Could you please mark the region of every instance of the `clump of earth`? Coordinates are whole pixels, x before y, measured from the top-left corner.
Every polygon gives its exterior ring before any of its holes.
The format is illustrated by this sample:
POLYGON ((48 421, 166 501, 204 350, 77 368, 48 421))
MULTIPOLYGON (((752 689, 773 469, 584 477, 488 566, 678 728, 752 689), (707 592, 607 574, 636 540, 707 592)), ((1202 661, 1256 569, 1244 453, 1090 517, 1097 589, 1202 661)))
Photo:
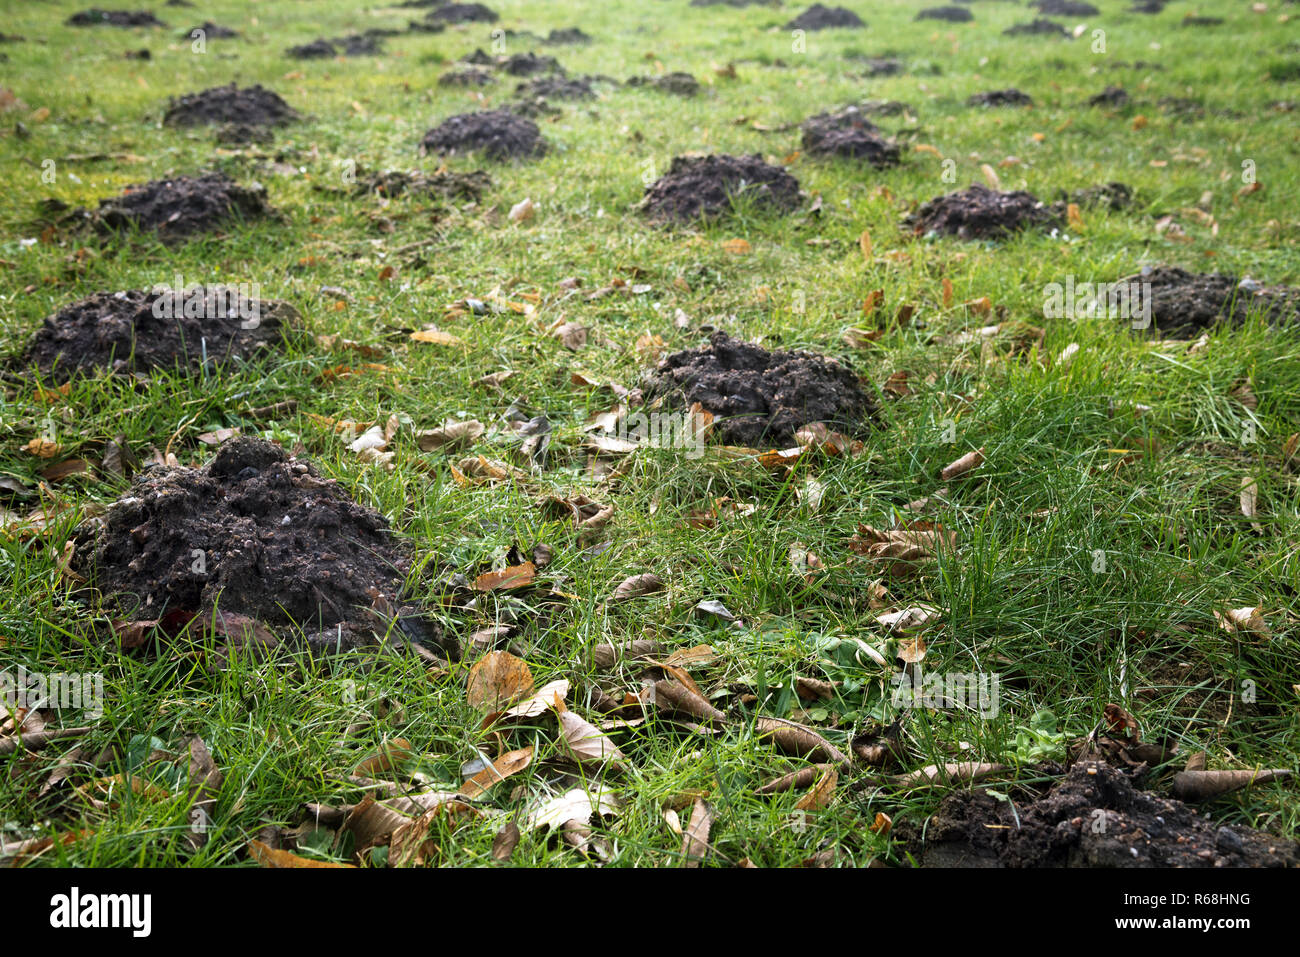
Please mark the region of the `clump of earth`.
POLYGON ((650 376, 644 393, 648 402, 661 399, 668 408, 687 409, 697 403, 714 416, 712 434, 725 444, 753 447, 793 447, 796 431, 815 422, 855 437, 865 433, 876 408, 852 370, 828 357, 800 351, 772 352, 717 331, 707 346, 666 356, 650 376))
POLYGON ((490 86, 496 82, 495 76, 488 70, 478 67, 469 67, 465 69, 449 71, 441 76, 438 81, 439 85, 465 88, 490 86))
POLYGON ((737 199, 751 201, 759 208, 788 212, 797 208, 799 201, 799 185, 797 180, 782 168, 765 163, 758 154, 747 156, 713 155, 701 157, 675 156, 668 172, 648 187, 641 206, 652 221, 658 223, 676 222, 681 223, 719 218, 731 212, 737 199))
POLYGON ((1036 7, 1042 14, 1071 17, 1089 17, 1096 16, 1101 12, 1092 4, 1075 0, 1037 0, 1030 5, 1036 7))
POLYGON ((1069 36, 1068 32, 1063 25, 1045 18, 1037 18, 1030 22, 1013 26, 1004 30, 1002 34, 1011 36, 1022 35, 1044 35, 1069 36))
POLYGON ((97 293, 48 317, 18 359, 23 367, 35 366, 45 378, 62 383, 76 376, 91 376, 102 370, 123 375, 161 370, 196 376, 204 369, 205 356, 209 366, 250 361, 264 350, 282 348, 285 338, 301 325, 301 317, 292 306, 279 301, 241 299, 236 288, 206 285, 177 294, 174 290, 140 290, 97 293))
POLYGON ((842 7, 828 7, 821 4, 815 4, 787 23, 785 29, 819 30, 837 28, 860 28, 866 25, 855 12, 842 7))
POLYGON ((631 77, 626 81, 626 85, 634 87, 647 86, 665 92, 682 96, 693 96, 699 92, 700 84, 693 75, 683 72, 672 72, 659 76, 637 76, 631 77))
POLYGON ((182 176, 127 187, 121 195, 101 200, 99 207, 87 215, 99 233, 109 234, 135 231, 156 233, 164 242, 212 232, 232 221, 255 219, 276 213, 267 201, 264 188, 256 184, 245 188, 222 172, 209 172, 196 177, 182 176))
POLYGON ((535 123, 508 110, 499 109, 454 115, 426 133, 421 143, 422 152, 449 155, 481 152, 490 159, 501 160, 518 157, 535 157, 545 154, 546 146, 535 123))
POLYGON ((865 66, 865 74, 870 77, 879 76, 890 76, 900 74, 905 67, 901 60, 895 57, 870 57, 854 57, 854 59, 861 59, 865 66))
POLYGON ((964 7, 952 6, 941 6, 937 7, 924 9, 918 12, 915 18, 917 21, 924 20, 937 20, 949 22, 968 22, 974 20, 973 13, 964 7))
POLYGON ((500 64, 500 68, 508 75, 518 77, 532 76, 545 73, 563 74, 564 70, 556 58, 530 52, 514 54, 508 57, 500 64))
POLYGON ((854 105, 834 113, 823 113, 808 119, 801 125, 803 149, 811 155, 831 155, 861 159, 877 169, 898 165, 901 152, 897 145, 880 134, 878 128, 866 118, 862 110, 854 105))
POLYGON ((934 234, 949 235, 964 239, 999 239, 1028 228, 1046 228, 1063 226, 1063 221, 1059 213, 1027 191, 1002 192, 993 190, 979 184, 972 184, 969 188, 934 198, 923 205, 904 220, 916 234, 934 234))
POLYGON ((1010 106, 1033 106, 1033 101, 1031 97, 1015 88, 1009 88, 1002 90, 994 90, 977 93, 968 98, 967 103, 970 106, 997 107, 1010 106))
POLYGON ((128 28, 133 27, 142 27, 167 26, 150 11, 105 10, 97 8, 91 8, 71 15, 65 23, 70 26, 83 26, 106 25, 128 28))
POLYGON ((894 834, 921 867, 1036 868, 1040 867, 1119 868, 1185 867, 1293 867, 1300 863, 1300 845, 1245 826, 1215 824, 1186 804, 1137 787, 1130 775, 1103 762, 1078 762, 1042 795, 1028 798, 1013 793, 1011 802, 994 798, 983 790, 962 791, 947 797, 925 827, 901 824, 894 834))
POLYGON ((1222 322, 1240 324, 1252 313, 1261 312, 1272 322, 1294 322, 1300 319, 1300 289, 1282 286, 1266 286, 1254 279, 1217 273, 1194 274, 1177 267, 1158 266, 1145 268, 1139 273, 1119 280, 1119 284, 1142 283, 1144 300, 1149 296, 1152 333, 1168 338, 1191 338, 1222 322))
POLYGON ((431 21, 452 24, 479 22, 493 23, 499 19, 499 15, 485 5, 476 3, 448 3, 429 13, 426 18, 431 21))
POLYGON ((596 95, 589 80, 582 78, 570 79, 558 77, 539 77, 516 86, 516 95, 530 99, 535 98, 547 98, 567 100, 586 100, 595 99, 596 95))
POLYGON ((1112 85, 1106 87, 1102 92, 1089 98, 1087 104, 1093 107, 1106 107, 1117 108, 1125 106, 1129 101, 1129 95, 1123 87, 1112 85))
POLYGON ((285 53, 293 59, 315 59, 330 58, 341 55, 350 57, 355 56, 376 55, 383 52, 381 37, 371 34, 354 34, 331 39, 318 39, 309 43, 289 48, 285 53))
POLYGON ((552 29, 543 42, 549 45, 585 45, 592 42, 592 37, 579 28, 552 29))
POLYGON ((185 37, 190 38, 196 33, 201 32, 205 39, 222 38, 236 38, 241 35, 238 31, 215 23, 209 20, 197 26, 186 32, 185 37))
POLYGON ((298 118, 298 114, 276 93, 259 85, 241 88, 232 82, 230 85, 211 88, 171 100, 163 116, 164 125, 186 127, 191 126, 236 124, 254 126, 283 126, 298 118))
POLYGON ((297 628, 306 633, 309 646, 320 650, 369 644, 393 627, 398 636, 438 642, 438 631, 416 608, 399 606, 409 563, 408 553, 379 512, 355 503, 335 481, 323 479, 309 461, 291 458, 281 447, 257 438, 237 437, 226 442, 207 465, 199 469, 153 467, 138 474, 128 492, 110 506, 104 515, 80 526, 74 534, 70 567, 96 589, 113 616, 130 622, 182 624, 194 619, 240 644, 273 646, 297 628))

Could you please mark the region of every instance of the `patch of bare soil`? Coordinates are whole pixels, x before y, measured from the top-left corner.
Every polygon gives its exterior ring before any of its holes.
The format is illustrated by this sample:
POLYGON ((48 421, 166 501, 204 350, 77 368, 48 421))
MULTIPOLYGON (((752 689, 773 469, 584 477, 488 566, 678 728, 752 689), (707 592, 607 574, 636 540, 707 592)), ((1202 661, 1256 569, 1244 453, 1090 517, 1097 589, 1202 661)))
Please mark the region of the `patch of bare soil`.
POLYGON ((463 69, 450 71, 440 76, 438 82, 439 86, 448 86, 466 88, 489 86, 497 82, 496 78, 489 70, 479 67, 470 67, 463 69))
POLYGON ((867 26, 857 14, 843 7, 828 7, 818 3, 813 5, 785 25, 785 29, 817 30, 837 28, 861 28, 867 26))
POLYGON ((425 134, 421 144, 422 152, 444 155, 451 155, 481 152, 489 159, 498 160, 522 157, 535 157, 545 154, 546 146, 535 123, 508 110, 498 109, 452 116, 425 134))
POLYGON ((164 125, 184 127, 199 125, 216 125, 235 124, 251 126, 281 126, 296 120, 299 116, 278 94, 259 85, 241 88, 233 82, 227 86, 211 88, 171 100, 163 116, 164 125))
POLYGON ((20 367, 36 367, 46 379, 62 382, 76 376, 92 376, 101 370, 121 375, 165 369, 196 375, 203 371, 205 358, 210 369, 230 363, 249 361, 266 349, 282 349, 285 338, 302 324, 298 312, 287 303, 267 300, 242 301, 230 287, 199 287, 178 297, 171 291, 140 290, 97 293, 48 317, 19 358, 20 367))
POLYGON ((971 22, 974 18, 970 10, 964 7, 952 6, 942 6, 920 10, 914 20, 936 20, 948 22, 971 22))
POLYGON ((1042 14, 1070 17, 1089 17, 1099 15, 1100 11, 1094 5, 1078 0, 1037 0, 1029 5, 1037 8, 1042 14))
POLYGON ((201 24, 192 28, 183 35, 187 38, 191 38, 197 33, 202 32, 204 39, 223 38, 236 38, 240 36, 239 32, 208 20, 201 24))
POLYGON ((648 402, 661 398, 668 408, 686 409, 697 403, 715 416, 712 434, 725 444, 759 448, 794 446, 796 430, 816 422, 851 436, 863 435, 876 408, 853 371, 830 358, 806 352, 772 352, 716 331, 707 346, 666 356, 650 376, 645 394, 648 402))
POLYGON ((1103 91, 1089 98, 1086 104, 1092 107, 1099 107, 1118 108, 1127 105, 1130 100, 1128 93, 1123 87, 1112 85, 1106 87, 1103 91))
POLYGON ((1044 18, 1037 18, 1031 22, 1015 25, 1002 31, 1004 35, 1015 36, 1019 35, 1040 36, 1069 36, 1068 32, 1063 25, 1044 18))
POLYGON ((476 3, 448 3, 434 10, 427 15, 426 19, 447 24, 453 24, 477 22, 491 23, 499 20, 499 15, 485 5, 476 3))
POLYGON ((282 448, 260 439, 240 437, 227 441, 208 464, 201 469, 152 467, 138 474, 129 490, 100 517, 77 528, 70 567, 101 595, 103 604, 120 621, 176 628, 196 619, 197 626, 215 631, 236 645, 274 647, 295 627, 307 632, 309 646, 321 650, 371 643, 393 626, 398 635, 437 640, 437 628, 412 607, 399 607, 410 559, 380 514, 353 501, 335 481, 322 479, 309 461, 291 458, 282 448))
POLYGON ((626 81, 626 85, 634 87, 645 86, 669 93, 682 96, 693 96, 698 93, 700 86, 699 82, 691 74, 682 72, 672 72, 661 76, 637 76, 631 77, 626 81))
POLYGON ((1047 228, 1063 226, 1064 222, 1060 215, 1032 194, 1025 191, 1003 192, 992 190, 979 184, 973 184, 969 188, 934 198, 921 206, 903 221, 917 234, 949 235, 964 239, 999 239, 1028 228, 1047 228))
POLYGON ((1222 322, 1239 324, 1254 312, 1260 312, 1275 322, 1295 322, 1300 316, 1300 289, 1282 286, 1266 286, 1255 280, 1216 273, 1194 274, 1176 267, 1158 266, 1144 268, 1140 273, 1120 279, 1118 283, 1144 283, 1144 296, 1149 294, 1152 320, 1150 334, 1166 338, 1192 338, 1222 322))
POLYGON ((1001 868, 1075 867, 1124 868, 1181 867, 1288 867, 1300 864, 1300 845, 1247 827, 1214 824, 1184 803, 1138 788, 1130 775, 1103 762, 1079 762, 1041 796, 1029 798, 1013 792, 1014 806, 981 790, 959 792, 946 798, 922 833, 919 827, 902 825, 894 832, 921 867, 984 867, 1001 868))
POLYGON ((811 155, 832 155, 859 159, 878 169, 898 165, 900 158, 900 149, 895 143, 881 135, 877 127, 869 121, 859 107, 850 106, 835 113, 824 113, 809 118, 801 126, 803 133, 802 143, 804 151, 811 155))
POLYGON ((784 169, 765 163, 759 154, 748 156, 713 155, 701 157, 675 156, 668 172, 648 187, 641 206, 653 223, 677 222, 681 223, 719 218, 731 212, 736 199, 742 197, 762 208, 788 212, 797 208, 799 201, 799 185, 797 180, 784 169))
POLYGON ((152 12, 146 11, 105 10, 98 8, 91 8, 72 15, 65 21, 68 26, 85 26, 108 25, 122 28, 168 26, 163 22, 158 20, 152 12))
POLYGON ((500 68, 508 75, 518 77, 535 76, 539 74, 562 74, 566 72, 556 58, 529 52, 510 55, 500 64, 500 68))
POLYGON ((1033 106, 1033 101, 1031 97, 1015 88, 1009 88, 1002 90, 985 91, 975 94, 968 98, 967 102, 968 106, 997 107, 1026 107, 1033 106))
POLYGON ((592 37, 579 28, 552 29, 542 42, 551 45, 586 45, 592 42, 592 37))

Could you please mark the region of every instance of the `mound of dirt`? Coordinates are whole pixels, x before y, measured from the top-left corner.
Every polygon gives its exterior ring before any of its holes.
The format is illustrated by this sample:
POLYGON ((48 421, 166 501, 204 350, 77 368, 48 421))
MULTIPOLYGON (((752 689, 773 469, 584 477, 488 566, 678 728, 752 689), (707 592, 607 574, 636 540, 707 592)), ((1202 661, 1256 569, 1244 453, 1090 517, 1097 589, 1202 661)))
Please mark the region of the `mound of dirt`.
POLYGON ((541 77, 517 85, 515 94, 529 99, 538 98, 548 98, 566 100, 590 100, 596 98, 596 94, 591 85, 590 81, 584 78, 570 79, 555 77, 541 77))
POLYGON ((625 84, 632 87, 647 86, 665 92, 682 96, 693 96, 698 93, 700 86, 699 82, 690 74, 683 72, 672 72, 659 76, 638 76, 630 77, 625 84))
POLYGON ((119 196, 101 200, 98 209, 88 213, 87 218, 100 233, 108 234, 134 231, 154 232, 163 240, 168 241, 216 231, 218 227, 232 220, 246 220, 274 214, 260 185, 243 187, 222 172, 209 172, 196 177, 182 176, 130 186, 119 196))
POLYGON ((466 88, 488 86, 497 82, 495 76, 489 71, 480 67, 470 67, 465 69, 449 71, 441 76, 438 81, 439 86, 446 86, 466 88))
POLYGON ((877 127, 866 118, 862 110, 854 105, 837 112, 820 114, 809 118, 801 125, 803 150, 811 155, 831 155, 861 159, 877 169, 898 165, 901 152, 897 145, 880 135, 877 127))
POLYGON ((1045 18, 1037 18, 1030 22, 1013 26, 1002 31, 1004 35, 1014 36, 1019 35, 1045 35, 1068 36, 1069 32, 1060 24, 1045 18))
POLYGON ((653 223, 684 222, 721 217, 731 212, 736 198, 744 197, 762 208, 788 212, 797 208, 799 201, 799 185, 797 180, 782 168, 766 164, 758 154, 747 156, 713 155, 701 157, 675 156, 668 172, 647 188, 642 207, 653 223))
POLYGON ((646 401, 661 399, 668 408, 685 409, 697 403, 715 416, 712 434, 723 443, 758 448, 788 448, 796 444, 795 432, 807 424, 819 423, 854 437, 864 433, 875 408, 853 371, 827 357, 805 352, 772 352, 733 338, 720 331, 714 333, 708 346, 666 356, 647 380, 646 401))
POLYGON ((534 76, 540 74, 563 74, 565 71, 558 61, 553 57, 527 52, 510 55, 500 64, 500 68, 508 75, 517 77, 534 76))
POLYGON ((1166 338, 1192 338, 1221 322, 1240 323, 1251 313, 1261 312, 1273 322, 1295 322, 1300 320, 1300 289, 1282 286, 1265 286, 1255 280, 1216 273, 1194 274, 1177 267, 1159 266, 1144 268, 1140 273, 1120 279, 1119 283, 1148 283, 1143 295, 1149 295, 1152 334, 1166 338))
POLYGON ((1070 17, 1089 17, 1096 16, 1101 12, 1092 4, 1075 0, 1037 0, 1029 5, 1037 8, 1042 14, 1070 17))
POLYGON ((1217 826, 1184 803, 1137 788, 1127 774, 1105 763, 1079 763, 1039 798, 1015 799, 1015 807, 980 790, 958 792, 946 798, 927 826, 901 825, 894 833, 922 867, 998 867, 1015 868, 1062 867, 1137 868, 1166 867, 1286 867, 1300 864, 1300 845, 1244 826, 1217 826))
POLYGON ((36 366, 45 377, 60 382, 106 370, 118 375, 167 369, 196 375, 202 371, 205 352, 210 366, 249 360, 265 348, 281 348, 285 337, 302 324, 299 314, 287 303, 265 300, 245 301, 230 287, 198 287, 178 297, 171 291, 141 290, 97 293, 48 317, 19 358, 23 367, 36 366))
POLYGON ((96 8, 91 8, 70 16, 65 23, 70 26, 82 26, 109 25, 119 27, 167 27, 165 23, 157 19, 153 12, 143 11, 106 10, 96 8))
POLYGON ((222 38, 236 38, 241 35, 238 31, 206 20, 204 23, 192 28, 183 35, 187 38, 192 38, 194 34, 201 31, 205 39, 222 38))
POLYGON ((861 59, 865 66, 865 74, 870 77, 879 76, 890 76, 900 74, 905 67, 901 60, 893 57, 866 57, 861 59))
POLYGON ((867 26, 853 11, 840 7, 828 7, 818 3, 813 5, 785 25, 785 29, 817 30, 837 28, 861 28, 867 26))
POLYGON ((1010 106, 1033 106, 1033 101, 1031 97, 1015 88, 1009 88, 1002 90, 985 91, 975 94, 968 98, 967 103, 970 106, 997 107, 1010 106))
POLYGON ((429 176, 419 172, 410 173, 393 170, 358 176, 353 192, 357 196, 375 194, 391 198, 405 194, 412 194, 451 200, 478 201, 491 184, 489 173, 480 170, 467 173, 444 171, 429 176))
POLYGON ((1155 15, 1162 12, 1166 4, 1161 0, 1140 0, 1127 9, 1131 12, 1155 15))
MULTIPOLYGON (((260 439, 239 437, 226 442, 203 469, 150 467, 138 475, 127 493, 109 507, 104 515, 76 529, 71 567, 97 591, 114 614, 129 621, 182 624, 195 618, 237 642, 274 646, 289 627, 305 630, 309 646, 323 650, 365 644, 386 631, 400 599, 410 560, 380 513, 355 503, 336 482, 320 478, 311 462, 291 458, 282 448, 260 439)), ((397 610, 398 633, 433 632, 413 607, 397 610)))
POLYGON ((481 152, 490 159, 499 160, 517 157, 535 157, 545 154, 546 146, 535 123, 510 111, 499 109, 455 115, 426 133, 421 143, 423 152, 447 155, 481 152))
POLYGON ((495 23, 499 18, 498 14, 483 4, 473 3, 449 3, 430 12, 426 18, 431 21, 452 24, 478 22, 495 23))
POLYGON ((917 234, 951 235, 964 239, 998 239, 1027 228, 1062 227, 1063 221, 1059 214, 1026 191, 1003 192, 995 191, 979 184, 972 184, 969 188, 934 198, 921 206, 903 221, 917 234))
POLYGON ((185 127, 199 125, 215 125, 236 124, 254 126, 276 126, 285 125, 297 119, 298 115, 278 94, 259 85, 239 89, 234 82, 229 85, 211 88, 171 100, 163 118, 164 125, 185 127))
POLYGON ((1087 105, 1094 107, 1103 107, 1118 108, 1127 105, 1130 99, 1125 89, 1119 86, 1112 85, 1106 87, 1102 92, 1091 97, 1087 101, 1087 105))
POLYGON ((323 59, 332 58, 339 53, 334 45, 328 40, 321 38, 308 43, 294 46, 289 48, 285 51, 288 57, 301 60, 312 59, 323 59))
POLYGON ((592 42, 592 37, 579 28, 552 29, 542 42, 551 45, 585 45, 592 42))
POLYGON ((942 6, 920 10, 914 20, 937 20, 949 22, 968 22, 974 19, 973 14, 966 7, 948 6, 942 6))

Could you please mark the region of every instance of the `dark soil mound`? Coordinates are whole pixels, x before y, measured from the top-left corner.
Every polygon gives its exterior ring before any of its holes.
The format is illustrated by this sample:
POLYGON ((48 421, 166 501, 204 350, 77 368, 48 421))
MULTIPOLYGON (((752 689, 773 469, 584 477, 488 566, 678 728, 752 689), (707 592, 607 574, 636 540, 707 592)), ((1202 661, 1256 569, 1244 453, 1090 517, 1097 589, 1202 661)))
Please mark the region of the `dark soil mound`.
POLYGON ((429 176, 419 172, 408 173, 399 171, 389 170, 358 177, 352 194, 359 195, 375 194, 392 198, 404 194, 472 201, 478 201, 491 184, 490 176, 485 171, 475 171, 467 173, 439 172, 429 176))
POLYGON ((547 98, 567 100, 589 100, 597 97, 588 79, 568 79, 556 77, 543 77, 519 84, 516 89, 516 95, 531 98, 547 98))
POLYGON ((1087 105, 1094 107, 1109 107, 1116 108, 1126 106, 1129 101, 1129 96, 1124 88, 1112 85, 1107 87, 1100 93, 1088 99, 1087 105))
POLYGON ((1149 14, 1158 14, 1162 12, 1166 4, 1161 0, 1143 0, 1135 3, 1129 8, 1130 12, 1149 14))
POLYGON ((1033 106, 1033 101, 1031 97, 1015 88, 1010 88, 1003 90, 997 90, 981 92, 973 95, 966 101, 969 106, 998 107, 1007 106, 1033 106))
POLYGON ((1216 273, 1195 275, 1177 267, 1159 266, 1145 268, 1138 274, 1120 279, 1120 283, 1150 284, 1142 291, 1149 296, 1152 333, 1165 338, 1192 338, 1221 322, 1241 323, 1252 313, 1261 312, 1273 321, 1294 322, 1300 319, 1300 289, 1280 286, 1268 287, 1254 280, 1216 273))
POLYGON ((1028 23, 1015 25, 1004 30, 1002 34, 1011 36, 1022 35, 1046 35, 1069 36, 1068 32, 1063 25, 1044 18, 1037 18, 1028 23))
POLYGON ((339 53, 332 42, 322 38, 308 43, 291 47, 286 50, 286 55, 294 59, 323 59, 332 58, 339 53))
POLYGON ((78 26, 109 25, 119 27, 138 27, 167 26, 162 21, 158 20, 152 12, 142 11, 104 10, 96 7, 71 15, 65 25, 78 26))
POLYGON ((693 75, 682 72, 672 72, 661 76, 637 76, 629 78, 626 82, 628 86, 636 87, 643 86, 648 86, 667 93, 684 96, 694 96, 700 90, 700 85, 693 75))
POLYGON ((887 76, 896 75, 902 72, 904 68, 903 62, 899 59, 891 57, 867 57, 862 61, 865 65, 865 72, 867 76, 887 76))
POLYGON ((836 28, 860 28, 866 25, 853 11, 840 7, 827 7, 820 4, 815 4, 787 23, 784 29, 818 30, 836 28))
POLYGON ((454 154, 481 152, 490 159, 499 160, 517 157, 539 156, 544 154, 546 146, 535 123, 510 111, 499 109, 490 111, 481 111, 453 116, 425 134, 420 147, 427 153, 454 154))
POLYGON ((513 54, 500 64, 500 68, 509 75, 518 77, 531 76, 544 73, 557 73, 562 74, 564 70, 558 61, 554 57, 539 55, 531 52, 513 54))
POLYGON ((998 239, 1027 228, 1061 226, 1064 222, 1058 214, 1031 194, 1024 191, 998 192, 977 183, 967 189, 936 197, 923 205, 906 219, 905 223, 917 234, 943 234, 965 239, 998 239))
POLYGON ((894 833, 922 867, 996 867, 1019 868, 1058 867, 1142 868, 1161 867, 1282 867, 1300 864, 1300 848, 1294 842, 1238 825, 1217 826, 1184 803, 1136 788, 1129 776, 1105 763, 1078 764, 1039 798, 1016 800, 1014 813, 1010 802, 995 799, 982 790, 965 791, 948 796, 925 828, 902 825, 894 833))
POLYGON ((1036 7, 1040 12, 1050 15, 1073 17, 1089 17, 1098 15, 1100 11, 1092 4, 1075 0, 1036 0, 1031 6, 1036 7))
POLYGON ((445 23, 496 22, 499 18, 498 14, 483 4, 473 3, 466 4, 456 3, 449 3, 427 14, 426 20, 445 23))
POLYGON ((241 34, 237 31, 206 20, 204 23, 192 28, 184 34, 185 38, 192 38, 196 32, 202 31, 205 39, 222 38, 237 38, 241 34))
POLYGON ((262 300, 239 301, 236 289, 212 286, 175 296, 171 291, 102 292, 67 307, 47 319, 20 357, 22 366, 35 365, 46 377, 61 382, 78 375, 90 376, 102 369, 118 374, 170 369, 197 375, 202 370, 204 351, 210 364, 246 361, 265 348, 280 348, 285 336, 302 323, 297 312, 286 303, 262 300))
POLYGON ((942 6, 920 10, 916 16, 915 20, 937 20, 951 22, 968 22, 974 20, 973 13, 964 7, 950 6, 942 6))
POLYGON ((651 220, 658 223, 683 222, 721 217, 730 212, 737 197, 749 198, 758 206, 785 212, 794 210, 799 204, 799 185, 797 180, 782 168, 766 164, 758 153, 750 156, 711 155, 703 157, 675 157, 668 172, 648 187, 642 205, 651 220))
POLYGON ((866 118, 862 110, 853 105, 835 113, 824 113, 811 117, 801 125, 803 150, 812 155, 831 155, 861 159, 878 169, 898 165, 900 158, 900 151, 897 145, 880 135, 877 127, 866 118))
POLYGON ((164 114, 163 123, 170 126, 182 126, 238 124, 256 126, 274 126, 285 125, 298 118, 298 114, 276 93, 259 85, 241 88, 232 83, 227 86, 211 88, 172 100, 164 114))
POLYGON ((549 45, 585 45, 592 42, 592 37, 579 28, 552 29, 543 42, 549 45))
POLYGON ((161 239, 170 240, 216 231, 219 226, 231 220, 251 219, 275 213, 266 201, 264 189, 259 186, 243 187, 221 172, 210 172, 197 177, 182 176, 128 187, 122 195, 102 200, 98 208, 89 214, 89 219, 100 233, 128 232, 134 230, 155 232, 161 239))
POLYGON ((795 432, 807 424, 820 423, 851 436, 862 435, 875 408, 853 371, 826 357, 804 352, 772 352, 732 338, 722 331, 713 333, 709 346, 677 353, 664 358, 650 377, 646 397, 649 402, 662 397, 666 406, 683 410, 697 402, 714 416, 713 433, 722 443, 750 447, 790 447, 796 444, 795 432))
POLYGON ((454 70, 444 74, 438 80, 439 86, 447 86, 467 88, 488 86, 496 82, 495 76, 489 71, 480 67, 471 67, 466 69, 454 70))
MULTIPOLYGON (((280 637, 266 629, 299 626, 307 632, 310 646, 322 649, 360 645, 387 631, 389 616, 372 611, 396 609, 410 561, 381 514, 354 502, 335 481, 321 479, 310 462, 291 459, 282 448, 260 439, 236 437, 225 444, 203 469, 154 467, 138 474, 127 494, 111 505, 104 516, 81 526, 74 534, 73 568, 98 590, 115 615, 134 621, 185 622, 193 618, 233 639, 274 646, 280 637)), ((406 622, 399 622, 398 632, 410 633, 406 622)))

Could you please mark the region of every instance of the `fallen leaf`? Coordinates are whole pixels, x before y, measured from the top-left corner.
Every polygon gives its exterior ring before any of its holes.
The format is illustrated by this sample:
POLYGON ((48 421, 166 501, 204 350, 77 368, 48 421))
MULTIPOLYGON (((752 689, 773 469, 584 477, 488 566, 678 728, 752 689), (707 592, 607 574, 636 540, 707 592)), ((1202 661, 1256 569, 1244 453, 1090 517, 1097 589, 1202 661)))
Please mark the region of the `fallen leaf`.
POLYGON ((472 799, 480 797, 494 786, 512 775, 524 770, 531 764, 535 749, 529 746, 524 748, 507 752, 495 760, 492 765, 472 776, 461 785, 460 793, 467 798, 472 799))
POLYGON ((646 573, 626 578, 617 586, 612 595, 610 601, 623 601, 641 597, 661 591, 666 587, 662 579, 654 573, 646 573))
POLYGON ((833 799, 838 781, 838 770, 832 766, 827 768, 814 787, 800 798, 795 805, 796 810, 808 811, 821 810, 829 806, 833 799))
POLYGON ((485 592, 507 590, 527 586, 534 582, 536 575, 536 568, 533 562, 526 561, 521 564, 494 571, 483 573, 475 579, 472 586, 474 590, 485 592))
POLYGON ((466 698, 471 707, 481 710, 500 711, 508 707, 521 698, 532 694, 535 686, 531 670, 525 661, 507 652, 497 651, 486 655, 471 668, 467 681, 466 698))
POLYGON ((683 832, 682 850, 683 867, 699 867, 709 850, 709 839, 713 818, 713 811, 703 800, 696 798, 689 823, 683 832))

